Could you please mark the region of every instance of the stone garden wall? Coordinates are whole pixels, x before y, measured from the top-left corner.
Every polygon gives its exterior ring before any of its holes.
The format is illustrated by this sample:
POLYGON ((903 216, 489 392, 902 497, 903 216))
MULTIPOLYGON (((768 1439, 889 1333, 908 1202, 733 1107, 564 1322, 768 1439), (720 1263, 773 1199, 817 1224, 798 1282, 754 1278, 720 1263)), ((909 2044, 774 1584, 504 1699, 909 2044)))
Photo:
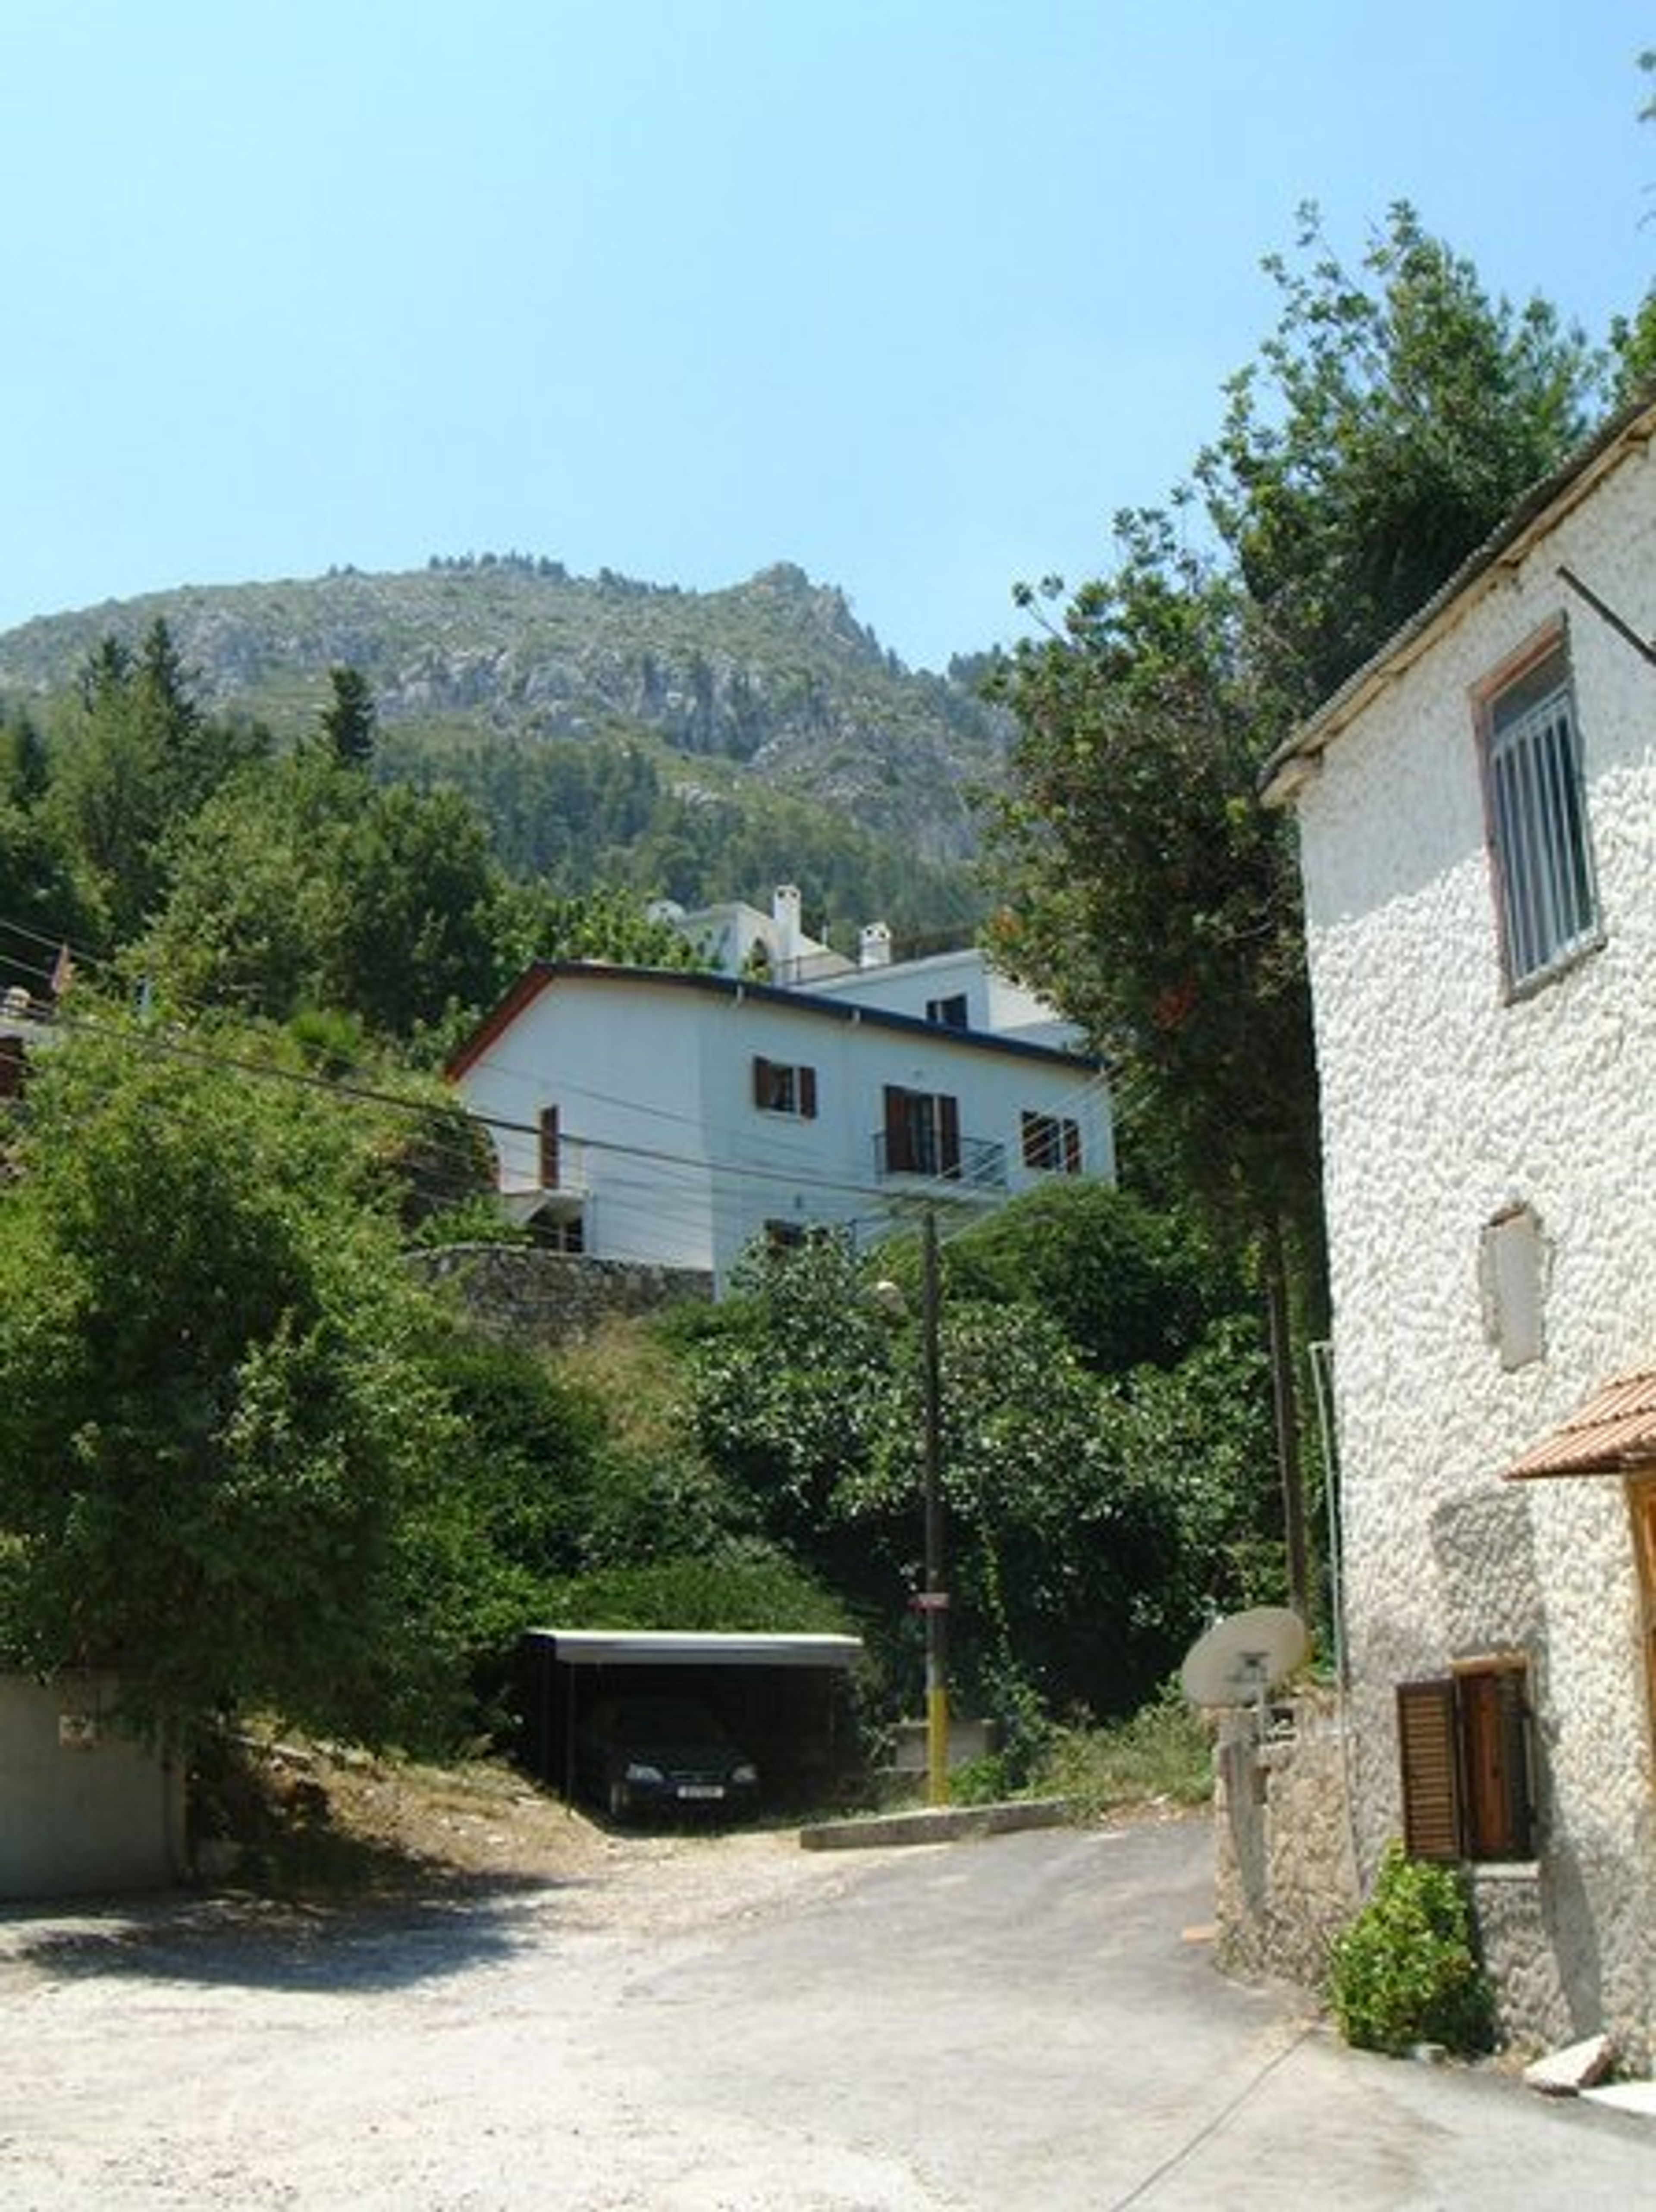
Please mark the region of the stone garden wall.
POLYGON ((531 1246, 476 1244, 448 1247, 411 1255, 410 1263, 426 1281, 450 1285, 479 1328, 508 1340, 549 1347, 579 1342, 616 1317, 633 1317, 680 1300, 711 1301, 712 1276, 698 1271, 608 1261, 549 1252, 531 1246))

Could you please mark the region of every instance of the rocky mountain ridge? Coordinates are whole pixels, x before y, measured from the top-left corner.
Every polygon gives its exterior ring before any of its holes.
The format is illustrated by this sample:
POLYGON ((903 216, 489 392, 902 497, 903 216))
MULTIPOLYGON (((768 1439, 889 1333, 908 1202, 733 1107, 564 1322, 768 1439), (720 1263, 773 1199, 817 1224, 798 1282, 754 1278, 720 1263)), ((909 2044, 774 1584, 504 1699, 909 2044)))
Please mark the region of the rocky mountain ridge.
POLYGON ((425 569, 381 575, 341 568, 317 580, 179 589, 34 620, 0 636, 0 691, 35 699, 68 685, 89 652, 109 635, 133 640, 163 617, 207 706, 258 717, 286 736, 312 724, 333 665, 351 665, 370 681, 383 725, 403 742, 433 745, 646 736, 681 761, 687 789, 704 763, 726 790, 746 781, 824 805, 864 830, 945 864, 969 854, 976 842, 969 788, 995 780, 1008 738, 1004 719, 974 694, 967 662, 944 675, 908 670, 858 621, 842 592, 783 562, 725 591, 699 592, 639 582, 606 570, 585 579, 545 558, 513 554, 433 560, 425 569))

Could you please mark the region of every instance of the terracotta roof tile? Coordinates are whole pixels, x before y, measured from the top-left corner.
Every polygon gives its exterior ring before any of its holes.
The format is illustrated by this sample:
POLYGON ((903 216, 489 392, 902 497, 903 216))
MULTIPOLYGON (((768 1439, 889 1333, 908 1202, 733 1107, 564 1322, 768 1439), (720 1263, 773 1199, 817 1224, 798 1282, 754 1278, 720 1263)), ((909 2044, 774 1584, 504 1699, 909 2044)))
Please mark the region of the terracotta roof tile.
POLYGON ((1621 1474, 1656 1466, 1656 1370, 1647 1370, 1615 1380, 1587 1400, 1565 1424, 1505 1470, 1507 1480, 1582 1474, 1621 1474))

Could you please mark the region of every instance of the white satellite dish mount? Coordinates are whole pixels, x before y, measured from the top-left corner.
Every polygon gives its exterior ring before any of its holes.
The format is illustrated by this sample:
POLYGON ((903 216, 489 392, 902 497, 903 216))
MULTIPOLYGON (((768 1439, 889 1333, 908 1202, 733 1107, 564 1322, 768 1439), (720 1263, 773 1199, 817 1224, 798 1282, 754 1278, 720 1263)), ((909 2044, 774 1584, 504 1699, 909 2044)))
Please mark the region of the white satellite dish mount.
POLYGON ((1187 1653, 1180 1670, 1181 1686, 1192 1705, 1209 1709, 1253 1708, 1263 1729, 1265 1704, 1271 1690, 1303 1661, 1309 1645, 1306 1627, 1297 1613, 1281 1607, 1257 1607, 1221 1620, 1210 1627, 1187 1653))

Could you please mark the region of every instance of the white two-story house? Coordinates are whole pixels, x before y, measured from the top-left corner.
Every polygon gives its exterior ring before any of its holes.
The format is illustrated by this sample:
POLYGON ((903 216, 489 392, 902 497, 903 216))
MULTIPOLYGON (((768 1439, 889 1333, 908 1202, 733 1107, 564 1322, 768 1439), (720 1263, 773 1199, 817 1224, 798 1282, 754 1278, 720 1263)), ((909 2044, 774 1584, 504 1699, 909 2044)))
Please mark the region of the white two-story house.
POLYGON ((757 1237, 794 1242, 816 1228, 840 1227, 861 1242, 874 1241, 925 1204, 966 1218, 1052 1175, 1113 1176, 1113 1127, 1107 1089, 1097 1061, 1042 1041, 813 988, 791 988, 732 975, 555 963, 533 965, 449 1064, 448 1073, 492 1137, 506 1205, 569 1252, 707 1273, 721 1290, 737 1257, 757 1237))
POLYGON ((1656 1992, 1656 406, 1625 414, 1522 506, 1429 605, 1301 730, 1271 766, 1266 795, 1298 815, 1324 1115, 1356 1830, 1366 1874, 1394 1834, 1414 1853, 1465 1865, 1508 2031, 1542 2043, 1607 2030, 1632 2063, 1649 2063, 1656 1992))

